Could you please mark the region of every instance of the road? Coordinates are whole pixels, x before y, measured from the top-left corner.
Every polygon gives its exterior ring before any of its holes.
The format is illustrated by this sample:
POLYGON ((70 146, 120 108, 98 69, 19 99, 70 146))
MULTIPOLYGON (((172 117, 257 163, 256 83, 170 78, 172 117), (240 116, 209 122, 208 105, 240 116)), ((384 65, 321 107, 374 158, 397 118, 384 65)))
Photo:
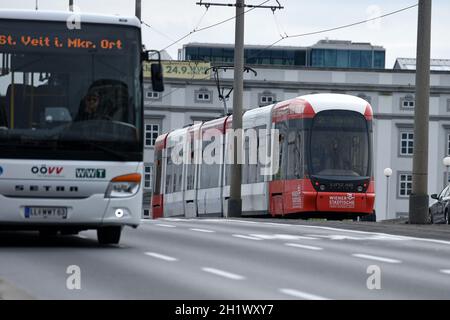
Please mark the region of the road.
POLYGON ((450 241, 423 239, 332 228, 321 225, 305 224, 277 223, 272 220, 235 220, 208 219, 196 220, 174 219, 155 220, 146 220, 137 230, 125 229, 120 245, 102 247, 97 244, 96 233, 92 231, 84 232, 78 236, 62 237, 44 241, 34 233, 0 233, 0 291, 2 281, 25 297, 44 299, 246 299, 450 299, 450 241), (68 276, 67 268, 72 265, 79 266, 81 290, 69 290, 66 285, 68 276), (381 289, 368 289, 368 284, 379 283, 372 279, 377 275, 381 289))

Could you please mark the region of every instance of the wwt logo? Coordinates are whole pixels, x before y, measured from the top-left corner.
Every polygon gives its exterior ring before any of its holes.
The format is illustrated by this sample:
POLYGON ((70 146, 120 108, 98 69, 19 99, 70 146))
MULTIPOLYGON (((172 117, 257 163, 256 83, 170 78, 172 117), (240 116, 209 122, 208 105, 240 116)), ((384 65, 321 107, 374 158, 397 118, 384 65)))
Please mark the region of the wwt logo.
POLYGON ((106 178, 106 169, 85 168, 84 168, 80 168, 76 169, 76 178, 81 179, 102 179, 106 178))

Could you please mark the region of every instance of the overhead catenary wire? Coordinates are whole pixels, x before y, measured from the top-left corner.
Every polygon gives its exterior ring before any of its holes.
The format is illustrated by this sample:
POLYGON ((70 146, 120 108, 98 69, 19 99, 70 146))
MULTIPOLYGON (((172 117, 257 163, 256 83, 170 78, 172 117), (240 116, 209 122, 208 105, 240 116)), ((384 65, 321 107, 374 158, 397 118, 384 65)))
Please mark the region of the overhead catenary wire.
MULTIPOLYGON (((255 58, 259 56, 263 52, 269 49, 277 44, 287 38, 296 38, 329 32, 359 25, 372 21, 376 20, 406 11, 418 6, 418 4, 417 4, 399 9, 382 15, 368 19, 363 20, 348 24, 336 27, 306 33, 291 35, 286 34, 286 36, 280 35, 280 39, 265 47, 258 52, 254 55, 247 58, 250 59, 255 58)), ((181 88, 182 87, 177 87, 166 94, 161 97, 163 98, 169 96, 181 88)), ((210 77, 209 75, 204 78, 200 80, 206 80, 210 77)))
POLYGON ((287 36, 287 33, 285 29, 281 24, 278 19, 275 11, 273 11, 273 15, 274 23, 280 36, 280 37, 287 36))
POLYGON ((162 32, 154 27, 143 20, 141 20, 141 23, 145 26, 164 37, 169 40, 172 41, 176 41, 173 38, 162 32))
MULTIPOLYGON (((161 51, 166 50, 176 44, 190 36, 195 33, 196 33, 210 29, 228 22, 233 20, 237 17, 235 16, 228 18, 220 21, 216 23, 206 26, 202 28, 198 28, 199 24, 195 24, 198 26, 191 31, 178 39, 174 41, 159 51, 161 51)), ((266 0, 264 1, 258 5, 251 8, 245 11, 244 14, 256 9, 259 6, 261 6, 265 4, 271 0, 266 0)), ((201 19, 205 18, 204 17, 203 15, 201 19)), ((208 9, 207 7, 206 11, 206 13, 208 9)))
POLYGON ((271 44, 263 48, 256 54, 247 58, 250 59, 255 58, 259 56, 263 52, 271 48, 282 41, 286 39, 293 38, 297 38, 307 36, 315 35, 329 32, 343 29, 348 28, 359 25, 369 22, 377 20, 396 14, 406 11, 418 6, 417 2, 416 4, 405 7, 385 14, 375 17, 368 19, 363 20, 340 26, 321 30, 311 32, 289 35, 286 32, 285 35, 280 35, 280 38, 271 44))

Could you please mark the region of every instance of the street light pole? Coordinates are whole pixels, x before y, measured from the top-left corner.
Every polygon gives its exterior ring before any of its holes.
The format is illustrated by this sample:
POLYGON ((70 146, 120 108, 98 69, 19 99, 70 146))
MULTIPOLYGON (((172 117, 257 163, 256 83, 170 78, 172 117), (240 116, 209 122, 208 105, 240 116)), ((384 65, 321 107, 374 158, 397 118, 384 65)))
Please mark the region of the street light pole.
POLYGON ((429 118, 430 71, 430 57, 431 35, 431 16, 432 0, 419 0, 417 47, 416 80, 416 99, 414 119, 414 150, 413 161, 412 184, 412 191, 409 201, 409 222, 412 224, 425 224, 427 221, 429 201, 428 196, 428 152, 429 118))
POLYGON ((386 218, 389 218, 389 181, 391 179, 389 179, 392 174, 392 169, 390 168, 385 168, 384 170, 384 174, 386 177, 386 218))

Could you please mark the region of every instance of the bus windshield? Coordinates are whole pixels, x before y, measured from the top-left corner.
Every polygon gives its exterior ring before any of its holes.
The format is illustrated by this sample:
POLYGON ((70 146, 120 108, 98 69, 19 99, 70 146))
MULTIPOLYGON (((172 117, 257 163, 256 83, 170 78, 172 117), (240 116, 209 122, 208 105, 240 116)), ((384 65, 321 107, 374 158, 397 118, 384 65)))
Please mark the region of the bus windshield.
POLYGON ((142 104, 140 80, 141 71, 140 56, 141 49, 139 29, 132 27, 83 23, 80 29, 69 29, 65 22, 36 22, 13 20, 0 20, 0 158, 124 161, 142 161, 142 104))
POLYGON ((365 117, 357 112, 349 111, 323 111, 317 114, 313 120, 311 132, 310 148, 311 166, 311 175, 334 177, 332 176, 364 177, 369 176, 370 165, 369 144, 369 129, 365 117))

